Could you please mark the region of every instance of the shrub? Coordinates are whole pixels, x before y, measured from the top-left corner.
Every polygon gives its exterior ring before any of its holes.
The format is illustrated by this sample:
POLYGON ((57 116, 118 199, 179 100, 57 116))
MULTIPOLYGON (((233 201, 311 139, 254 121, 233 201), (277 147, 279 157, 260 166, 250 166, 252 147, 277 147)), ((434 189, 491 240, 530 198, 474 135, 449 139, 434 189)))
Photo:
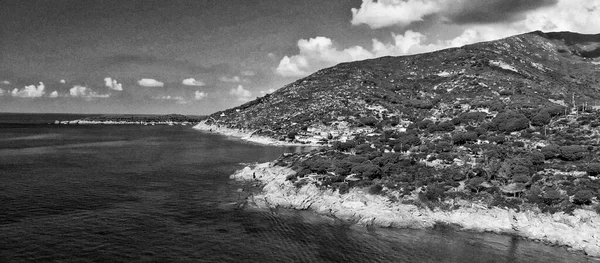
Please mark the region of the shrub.
POLYGON ((534 151, 528 154, 530 155, 528 156, 532 163, 535 165, 543 164, 545 159, 545 157, 542 153, 537 151, 534 151))
POLYGON ((368 193, 371 194, 377 194, 381 193, 381 192, 383 189, 382 185, 378 184, 374 184, 376 185, 373 185, 369 188, 368 193))
POLYGON ((454 130, 455 128, 455 126, 450 122, 442 122, 438 124, 437 124, 435 128, 435 131, 446 132, 450 132, 454 130))
POLYGON ((588 176, 598 176, 596 175, 600 174, 600 163, 593 163, 589 164, 586 170, 588 176))
POLYGON ((576 193, 573 198, 573 203, 580 205, 587 205, 591 204, 591 201, 593 197, 593 192, 590 190, 581 190, 577 192, 576 193))
POLYGON ((343 142, 337 141, 332 144, 334 150, 343 151, 348 151, 356 146, 356 142, 354 141, 349 141, 343 142))
POLYGON ((551 118, 551 117, 547 110, 543 110, 539 112, 531 117, 531 124, 535 126, 541 126, 545 125, 549 123, 551 118))
POLYGON ((357 165, 353 166, 351 172, 355 173, 364 178, 367 178, 372 179, 377 178, 381 176, 381 171, 379 167, 375 165, 368 163, 364 163, 357 165))
POLYGON ((361 144, 356 147, 356 153, 359 154, 367 153, 376 150, 372 148, 371 149, 371 145, 367 143, 363 143, 365 144, 361 144))
POLYGON ((559 157, 561 153, 560 148, 558 145, 547 145, 541 149, 541 153, 544 155, 545 159, 550 159, 554 158, 559 157))
POLYGON ((548 205, 551 205, 555 203, 558 203, 561 198, 561 196, 559 192, 553 189, 550 189, 545 191, 542 197, 543 201, 548 205))
POLYGON ((375 126, 378 122, 378 121, 375 117, 369 116, 370 117, 361 118, 360 120, 360 124, 366 126, 371 126, 371 127, 375 126))
POLYGON ((491 128, 495 128, 493 129, 504 132, 510 132, 519 131, 525 129, 529 127, 529 119, 523 114, 510 111, 506 111, 497 115, 492 121, 491 128))
POLYGON ((581 146, 578 146, 575 145, 571 146, 564 146, 560 147, 560 158, 568 161, 573 161, 578 160, 584 157, 587 152, 585 148, 581 146))

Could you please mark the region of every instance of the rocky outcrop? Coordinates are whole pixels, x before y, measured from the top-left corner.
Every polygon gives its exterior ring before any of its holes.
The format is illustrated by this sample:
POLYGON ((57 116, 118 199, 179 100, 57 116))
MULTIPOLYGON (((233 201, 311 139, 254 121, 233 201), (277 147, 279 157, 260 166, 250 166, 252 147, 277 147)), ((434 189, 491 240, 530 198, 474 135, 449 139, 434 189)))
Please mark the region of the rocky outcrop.
POLYGON ((264 208, 273 208, 277 207, 303 210, 310 209, 319 214, 330 216, 364 225, 376 225, 384 227, 415 228, 429 228, 439 223, 459 226, 462 230, 492 232, 502 234, 514 234, 535 240, 569 247, 575 250, 580 250, 592 256, 600 257, 600 216, 593 211, 578 209, 571 215, 560 213, 551 214, 528 211, 515 212, 511 209, 493 208, 465 202, 460 208, 451 211, 433 210, 418 207, 414 205, 391 202, 386 196, 366 194, 359 189, 352 189, 348 194, 340 194, 331 190, 323 190, 310 183, 298 188, 285 178, 295 171, 285 167, 275 166, 270 163, 264 163, 238 171, 230 177, 237 180, 258 180, 264 184, 263 191, 252 196, 249 202, 256 206, 264 208))

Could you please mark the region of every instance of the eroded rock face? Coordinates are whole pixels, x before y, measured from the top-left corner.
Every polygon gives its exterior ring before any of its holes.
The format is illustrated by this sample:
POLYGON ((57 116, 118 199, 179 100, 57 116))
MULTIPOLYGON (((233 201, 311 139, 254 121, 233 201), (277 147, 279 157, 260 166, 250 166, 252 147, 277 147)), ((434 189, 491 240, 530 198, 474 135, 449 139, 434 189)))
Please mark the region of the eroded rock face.
POLYGON ((250 201, 257 207, 268 208, 284 208, 304 210, 310 209, 319 214, 331 216, 344 220, 355 222, 361 225, 376 225, 384 227, 413 228, 431 228, 437 223, 441 223, 460 226, 463 230, 492 232, 502 234, 515 234, 532 239, 571 247, 572 249, 585 251, 589 255, 600 257, 600 216, 594 212, 580 209, 576 210, 571 216, 563 213, 545 214, 530 211, 516 212, 495 207, 490 209, 476 204, 467 205, 455 210, 449 211, 432 210, 420 208, 414 205, 391 202, 386 196, 366 194, 357 189, 352 189, 349 193, 341 195, 337 192, 320 189, 313 184, 308 184, 297 189, 291 182, 286 180, 287 176, 295 172, 289 168, 276 166, 270 163, 264 163, 251 167, 246 167, 230 177, 237 180, 257 180, 265 184, 262 192, 253 196, 250 201))

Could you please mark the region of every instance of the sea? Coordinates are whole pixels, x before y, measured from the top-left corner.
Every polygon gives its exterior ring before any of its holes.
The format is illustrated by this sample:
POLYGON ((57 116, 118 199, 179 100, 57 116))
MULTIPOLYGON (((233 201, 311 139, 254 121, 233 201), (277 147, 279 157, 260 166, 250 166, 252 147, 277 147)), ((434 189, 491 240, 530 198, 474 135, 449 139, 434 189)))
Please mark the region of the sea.
POLYGON ((258 145, 213 134, 202 133, 187 126, 97 125, 55 125, 54 120, 70 120, 84 117, 79 115, 33 114, 18 114, 2 113, 0 117, 0 262, 595 262, 581 253, 512 236, 458 231, 447 227, 423 230, 364 227, 303 211, 279 209, 263 210, 240 205, 250 193, 248 185, 231 180, 229 176, 249 163, 272 161, 284 153, 311 150, 295 147, 278 147, 258 145))

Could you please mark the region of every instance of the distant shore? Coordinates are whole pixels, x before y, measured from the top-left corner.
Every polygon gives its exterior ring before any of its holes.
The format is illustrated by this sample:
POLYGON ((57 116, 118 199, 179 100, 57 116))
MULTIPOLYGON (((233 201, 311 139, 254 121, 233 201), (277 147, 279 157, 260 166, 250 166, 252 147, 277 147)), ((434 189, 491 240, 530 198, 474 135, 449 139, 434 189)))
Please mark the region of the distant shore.
POLYGON ((190 125, 194 125, 202 121, 205 117, 193 117, 176 114, 172 114, 168 115, 107 115, 97 116, 74 120, 56 120, 53 124, 70 124, 93 125, 181 125, 185 126, 190 125))
POLYGON ((525 211, 516 212, 512 209, 505 209, 496 207, 490 208, 481 204, 471 203, 464 201, 459 202, 460 208, 448 211, 437 209, 420 208, 416 205, 390 201, 386 196, 369 194, 360 189, 352 189, 346 194, 340 194, 336 191, 319 189, 315 184, 309 183, 299 188, 285 178, 295 172, 289 168, 276 166, 271 163, 263 163, 237 171, 230 178, 245 181, 257 180, 264 185, 262 192, 249 197, 248 203, 259 208, 284 208, 302 210, 310 209, 319 214, 329 216, 363 225, 374 225, 384 227, 413 228, 419 229, 432 227, 437 224, 443 224, 455 226, 462 230, 503 234, 516 235, 550 244, 565 246, 572 250, 583 251, 588 255, 600 258, 600 216, 593 211, 577 209, 570 215, 561 212, 553 214, 525 211))
POLYGON ((202 131, 220 134, 225 136, 229 136, 241 139, 246 141, 265 145, 282 146, 324 146, 319 144, 301 143, 288 142, 276 140, 272 138, 264 136, 261 136, 254 134, 254 131, 235 129, 228 128, 220 125, 207 124, 206 121, 202 121, 196 125, 192 128, 202 131))

